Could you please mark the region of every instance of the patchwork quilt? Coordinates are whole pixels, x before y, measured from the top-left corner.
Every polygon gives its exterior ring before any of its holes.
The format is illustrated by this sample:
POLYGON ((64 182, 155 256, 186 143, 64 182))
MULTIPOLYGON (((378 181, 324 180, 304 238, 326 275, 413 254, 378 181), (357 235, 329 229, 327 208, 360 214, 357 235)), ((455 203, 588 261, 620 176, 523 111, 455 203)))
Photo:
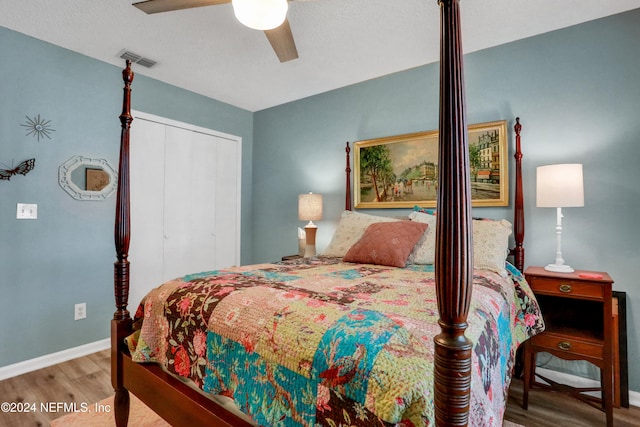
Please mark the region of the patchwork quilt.
MULTIPOLYGON (((136 362, 157 362, 170 372, 189 379, 205 392, 229 397, 260 426, 434 426, 433 389, 433 337, 440 332, 432 265, 411 265, 405 268, 345 263, 336 258, 315 258, 233 268, 190 275, 165 283, 148 294, 141 303, 134 320, 136 331, 127 341, 136 362)), ((507 279, 489 271, 476 270, 466 335, 474 343, 470 416, 470 426, 501 426, 516 349, 520 343, 544 328, 538 305, 522 275, 511 266, 507 279)))

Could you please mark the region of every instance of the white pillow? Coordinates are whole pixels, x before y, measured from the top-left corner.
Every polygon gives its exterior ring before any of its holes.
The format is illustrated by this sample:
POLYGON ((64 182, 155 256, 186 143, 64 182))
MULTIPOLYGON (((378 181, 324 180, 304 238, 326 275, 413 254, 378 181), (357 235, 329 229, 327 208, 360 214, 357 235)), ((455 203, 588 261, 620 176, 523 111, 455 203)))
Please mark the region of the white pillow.
MULTIPOLYGON (((509 237, 512 232, 512 225, 508 220, 473 219, 473 234, 474 268, 479 269, 491 270, 505 277, 507 273, 505 267, 505 263, 508 252, 509 237)), ((417 264, 433 264, 435 260, 435 248, 436 216, 420 212, 414 211, 409 216, 412 221, 428 223, 429 227, 410 255, 409 262, 417 264)))
POLYGON ((504 277, 508 276, 505 267, 505 263, 508 252, 509 237, 512 232, 512 224, 506 220, 473 219, 473 228, 474 268, 494 271, 504 277))
POLYGON ((399 219, 369 215, 351 211, 343 211, 341 218, 335 233, 329 245, 322 254, 323 256, 344 257, 348 251, 363 235, 368 226, 374 223, 385 222, 395 222, 399 219))
POLYGON ((435 244, 436 222, 436 216, 420 212, 414 211, 408 217, 413 221, 429 224, 427 230, 415 246, 408 259, 408 263, 417 264, 433 264, 435 261, 435 244))

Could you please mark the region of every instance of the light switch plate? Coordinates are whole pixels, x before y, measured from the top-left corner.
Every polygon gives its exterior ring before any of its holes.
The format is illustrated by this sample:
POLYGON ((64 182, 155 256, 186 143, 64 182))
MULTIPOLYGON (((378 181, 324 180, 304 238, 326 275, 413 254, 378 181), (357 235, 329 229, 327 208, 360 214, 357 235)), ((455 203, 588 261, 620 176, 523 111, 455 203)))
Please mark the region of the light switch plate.
POLYGON ((17 210, 16 219, 37 219, 37 204, 29 204, 17 203, 17 210))

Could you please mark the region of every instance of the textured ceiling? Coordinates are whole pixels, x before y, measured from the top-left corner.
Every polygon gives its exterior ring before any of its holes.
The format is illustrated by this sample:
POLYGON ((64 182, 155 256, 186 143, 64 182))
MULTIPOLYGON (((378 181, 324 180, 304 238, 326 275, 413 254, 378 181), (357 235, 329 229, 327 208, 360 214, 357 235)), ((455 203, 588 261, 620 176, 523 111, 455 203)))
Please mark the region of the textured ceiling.
MULTIPOLYGON (((150 15, 145 14, 132 6, 129 0, 1 0, 0 5, 0 25, 117 66, 124 65, 118 54, 123 48, 156 61, 158 65, 149 69, 134 65, 136 72, 251 111, 259 110, 373 78, 437 61, 439 56, 439 9, 436 0, 315 0, 290 2, 288 17, 299 53, 298 59, 284 63, 278 61, 263 32, 249 29, 238 23, 229 4, 150 15)), ((471 52, 640 7, 640 0, 461 0, 464 52, 471 52)))

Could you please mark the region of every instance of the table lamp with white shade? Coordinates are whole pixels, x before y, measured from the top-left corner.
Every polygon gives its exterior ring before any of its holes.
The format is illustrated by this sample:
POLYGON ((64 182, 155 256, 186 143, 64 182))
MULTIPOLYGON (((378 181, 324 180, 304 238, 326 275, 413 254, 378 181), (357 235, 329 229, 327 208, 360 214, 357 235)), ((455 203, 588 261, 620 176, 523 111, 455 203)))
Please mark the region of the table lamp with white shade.
POLYGON ((298 218, 302 221, 309 221, 305 227, 306 243, 304 257, 307 258, 316 256, 316 250, 315 243, 317 227, 312 221, 317 221, 322 219, 322 195, 311 193, 305 194, 298 195, 298 218))
POLYGON ((562 256, 561 245, 562 221, 562 207, 584 207, 583 170, 582 164, 557 164, 537 167, 536 192, 536 207, 555 207, 557 211, 556 240, 556 249, 555 262, 546 266, 545 269, 549 271, 569 273, 574 271, 573 268, 565 264, 562 256))

